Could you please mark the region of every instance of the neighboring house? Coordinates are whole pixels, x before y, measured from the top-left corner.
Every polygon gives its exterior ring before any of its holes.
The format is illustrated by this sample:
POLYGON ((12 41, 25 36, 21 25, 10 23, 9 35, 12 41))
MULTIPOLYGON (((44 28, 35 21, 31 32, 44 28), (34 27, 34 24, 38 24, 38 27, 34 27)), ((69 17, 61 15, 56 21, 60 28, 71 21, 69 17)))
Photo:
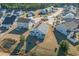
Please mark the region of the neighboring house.
POLYGON ((77 12, 75 18, 78 19, 79 19, 79 9, 77 9, 77 12))
POLYGON ((13 15, 10 17, 5 17, 5 18, 0 26, 0 34, 6 32, 11 26, 11 25, 15 24, 14 23, 17 19, 17 17, 13 15))
POLYGON ((10 17, 7 16, 7 18, 6 16, 2 24, 1 23, 1 28, 2 26, 7 28, 8 29, 17 19, 17 17, 13 15, 10 17))
POLYGON ((25 19, 27 18, 19 18, 17 21, 17 26, 20 27, 29 29, 34 25, 34 21, 30 18, 25 19))
POLYGON ((78 40, 75 40, 74 36, 72 36, 76 34, 73 33, 73 35, 70 33, 75 32, 79 32, 75 30, 78 29, 79 29, 78 27, 79 25, 79 19, 72 19, 70 22, 70 20, 56 26, 55 29, 64 35, 67 36, 67 37, 70 41, 74 43, 78 42, 78 40))
POLYGON ((14 14, 14 10, 10 9, 9 8, 6 12, 7 16, 12 16, 14 14))
POLYGON ((54 6, 51 6, 52 10, 54 9, 54 6))
POLYGON ((76 7, 72 5, 65 5, 64 8, 63 15, 65 15, 69 13, 73 13, 75 16, 77 12, 77 7, 76 7))
POLYGON ((29 17, 31 17, 35 15, 34 12, 35 11, 29 11, 27 15, 29 17))
POLYGON ((76 7, 72 5, 70 5, 69 8, 69 12, 71 12, 75 14, 76 14, 77 7, 76 7))
POLYGON ((41 9, 40 12, 41 16, 42 15, 48 14, 47 13, 46 9, 41 9))
POLYGON ((0 13, 2 13, 2 15, 1 19, 4 20, 6 16, 6 11, 8 10, 4 9, 0 9, 0 13))
POLYGON ((47 7, 49 8, 46 8, 47 13, 49 13, 53 11, 51 7, 47 7))
POLYGON ((41 23, 43 24, 40 24, 37 28, 33 29, 30 33, 31 36, 35 36, 40 39, 44 39, 44 38, 47 33, 48 29, 48 25, 45 23, 41 23))
POLYGON ((18 27, 27 28, 28 29, 29 24, 30 20, 25 18, 19 18, 17 21, 17 25, 18 27))
POLYGON ((64 17, 63 15, 63 19, 74 19, 75 17, 76 16, 72 13, 70 13, 66 14, 64 17))
MULTIPOLYGON (((71 21, 60 24, 56 26, 56 30, 60 32, 65 35, 66 35, 70 34, 68 33, 74 30, 76 27, 77 29, 78 23, 72 20, 71 21)), ((79 21, 78 20, 78 22, 79 22, 79 21)))
POLYGON ((23 11, 21 10, 14 10, 14 15, 19 16, 23 14, 23 11))

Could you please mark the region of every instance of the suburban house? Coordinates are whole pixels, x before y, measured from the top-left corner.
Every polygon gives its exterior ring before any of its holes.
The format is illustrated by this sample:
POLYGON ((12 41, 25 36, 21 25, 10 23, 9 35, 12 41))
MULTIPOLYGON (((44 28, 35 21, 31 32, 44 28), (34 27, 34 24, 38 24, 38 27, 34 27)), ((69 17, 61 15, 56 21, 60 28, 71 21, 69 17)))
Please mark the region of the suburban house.
POLYGON ((79 9, 77 9, 77 12, 75 18, 78 19, 79 19, 79 9))
POLYGON ((53 11, 54 10, 50 7, 49 7, 47 8, 46 9, 47 13, 49 13, 53 11))
POLYGON ((70 5, 69 8, 69 12, 71 12, 75 14, 78 13, 76 11, 77 9, 78 8, 72 5, 70 5))
POLYGON ((13 15, 10 17, 5 17, 5 18, 1 25, 0 26, 0 33, 4 33, 6 31, 11 27, 11 24, 12 26, 17 19, 17 17, 13 15))
POLYGON ((73 20, 67 19, 69 20, 65 20, 67 21, 63 23, 56 26, 55 29, 66 36, 67 36, 67 37, 70 41, 74 43, 78 42, 79 41, 74 41, 74 37, 73 39, 69 38, 72 36, 71 33, 74 34, 73 32, 77 32, 78 34, 78 31, 79 27, 78 29, 79 23, 79 19, 71 19, 73 20))
POLYGON ((14 14, 14 10, 10 9, 9 8, 6 12, 6 13, 8 16, 12 16, 14 14))
POLYGON ((34 12, 35 11, 29 11, 27 15, 29 17, 31 17, 35 15, 34 12))
POLYGON ((64 11, 71 12, 75 14, 77 9, 78 8, 73 5, 65 5, 64 7, 64 11))
POLYGON ((17 21, 17 26, 20 27, 27 28, 28 30, 30 19, 23 18, 19 18, 17 21))
POLYGON ((5 16, 6 12, 6 9, 0 9, 0 14, 1 12, 3 16, 1 18, 3 21, 5 19, 6 15, 5 16))
POLYGON ((17 21, 17 26, 29 29, 31 29, 34 24, 35 24, 35 20, 31 17, 26 18, 28 19, 24 18, 19 18, 17 21))
POLYGON ((17 17, 13 15, 10 17, 6 16, 3 22, 0 27, 6 27, 8 30, 9 28, 17 19, 17 17))
POLYGON ((40 12, 41 16, 42 15, 48 14, 47 13, 46 9, 41 9, 40 12))
POLYGON ((14 15, 19 16, 23 14, 23 11, 21 10, 14 10, 14 15))
POLYGON ((72 13, 68 13, 65 15, 61 17, 64 19, 71 19, 75 18, 75 15, 72 13))
POLYGON ((48 25, 45 23, 40 24, 37 28, 35 28, 30 32, 30 36, 34 36, 40 39, 44 39, 44 38, 47 33, 48 29, 48 25))

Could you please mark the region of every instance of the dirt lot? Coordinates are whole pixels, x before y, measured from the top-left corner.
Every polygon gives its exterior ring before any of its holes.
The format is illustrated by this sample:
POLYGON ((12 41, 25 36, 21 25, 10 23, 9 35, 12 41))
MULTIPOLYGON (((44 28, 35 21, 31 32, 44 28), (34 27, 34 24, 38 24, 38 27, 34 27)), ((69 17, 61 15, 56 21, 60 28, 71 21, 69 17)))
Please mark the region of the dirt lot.
POLYGON ((44 56, 48 55, 46 56, 51 55, 55 55, 55 48, 59 47, 58 46, 56 39, 53 32, 52 33, 52 29, 50 25, 49 24, 49 28, 44 40, 44 41, 36 46, 34 46, 36 47, 32 49, 31 52, 35 52, 36 55, 46 55, 44 56))

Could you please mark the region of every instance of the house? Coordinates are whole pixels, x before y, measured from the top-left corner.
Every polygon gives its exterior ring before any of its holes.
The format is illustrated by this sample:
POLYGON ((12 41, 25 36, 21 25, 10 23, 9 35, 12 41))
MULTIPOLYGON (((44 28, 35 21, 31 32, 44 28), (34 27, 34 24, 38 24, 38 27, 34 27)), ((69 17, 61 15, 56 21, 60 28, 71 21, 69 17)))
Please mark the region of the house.
POLYGON ((75 18, 78 19, 79 19, 79 9, 77 9, 77 12, 75 18))
POLYGON ((19 16, 23 14, 23 11, 21 10, 14 10, 14 15, 15 15, 19 16))
POLYGON ((76 16, 72 13, 68 13, 62 17, 64 18, 62 19, 74 19, 75 17, 76 16))
POLYGON ((46 9, 41 9, 40 12, 41 16, 42 15, 48 14, 47 13, 46 9))
POLYGON ((49 8, 46 8, 47 13, 49 13, 53 11, 51 7, 47 7, 49 8))
POLYGON ((65 35, 69 34, 67 33, 73 31, 74 29, 78 27, 79 23, 78 24, 79 20, 75 19, 75 20, 68 21, 63 23, 56 26, 56 30, 64 34, 65 35))
POLYGON ((70 41, 74 43, 78 42, 78 40, 74 38, 75 36, 74 37, 75 34, 74 33, 79 31, 78 29, 79 27, 79 19, 71 19, 73 20, 69 20, 63 23, 56 26, 55 29, 64 35, 67 36, 67 37, 70 41))
POLYGON ((28 19, 24 18, 19 18, 17 21, 17 26, 29 29, 34 25, 35 21, 30 17, 26 18, 28 19))
POLYGON ((72 5, 65 5, 64 8, 63 14, 65 15, 69 13, 73 13, 75 16, 77 12, 77 7, 76 7, 72 5))
POLYGON ((17 17, 13 15, 10 17, 6 16, 0 27, 6 27, 8 29, 13 23, 14 25, 14 23, 17 19, 17 17))
POLYGON ((69 12, 71 12, 75 14, 76 14, 77 7, 76 7, 72 5, 70 5, 69 8, 69 12))
POLYGON ((14 14, 14 10, 10 9, 9 8, 6 12, 7 16, 12 16, 14 14))
POLYGON ((53 9, 54 9, 54 6, 49 6, 53 9))
POLYGON ((27 30, 29 25, 30 19, 23 18, 19 18, 17 21, 17 26, 20 27, 27 28, 27 30))
POLYGON ((5 15, 7 10, 5 9, 0 9, 0 12, 2 15, 1 19, 4 20, 5 19, 6 15, 5 15))
POLYGON ((34 12, 35 11, 29 11, 27 15, 29 17, 31 17, 35 15, 34 12))
POLYGON ((40 39, 44 39, 44 38, 47 33, 48 29, 48 25, 45 23, 41 23, 43 24, 40 24, 37 28, 33 29, 30 33, 31 36, 35 36, 40 39))

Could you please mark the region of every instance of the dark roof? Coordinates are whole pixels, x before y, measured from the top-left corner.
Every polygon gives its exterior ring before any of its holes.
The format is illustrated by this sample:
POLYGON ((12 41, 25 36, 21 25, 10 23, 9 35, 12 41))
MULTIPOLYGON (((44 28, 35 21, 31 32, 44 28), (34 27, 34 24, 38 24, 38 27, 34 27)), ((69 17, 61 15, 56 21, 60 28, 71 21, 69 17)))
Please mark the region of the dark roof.
POLYGON ((17 22, 26 22, 26 23, 30 22, 30 19, 23 18, 19 18, 17 22))
POLYGON ((2 12, 1 14, 0 12, 0 19, 3 15, 2 12))
POLYGON ((2 33, 8 30, 7 28, 2 26, 1 28, 0 26, 0 33, 2 33))
POLYGON ((12 10, 10 9, 9 9, 5 12, 8 13, 10 12, 11 14, 12 10))
POLYGON ((13 24, 14 20, 15 22, 16 16, 12 15, 11 17, 6 17, 3 22, 2 24, 13 24))
POLYGON ((79 24, 79 19, 71 19, 73 20, 69 19, 64 23, 56 26, 62 26, 69 30, 71 30, 71 31, 77 28, 79 24), (69 21, 68 22, 68 20, 69 20, 69 21))
POLYGON ((41 9, 40 12, 42 14, 46 14, 47 13, 46 9, 41 9))
POLYGON ((16 28, 9 33, 15 34, 19 34, 19 35, 24 33, 29 29, 24 28, 20 28, 18 27, 16 28))

